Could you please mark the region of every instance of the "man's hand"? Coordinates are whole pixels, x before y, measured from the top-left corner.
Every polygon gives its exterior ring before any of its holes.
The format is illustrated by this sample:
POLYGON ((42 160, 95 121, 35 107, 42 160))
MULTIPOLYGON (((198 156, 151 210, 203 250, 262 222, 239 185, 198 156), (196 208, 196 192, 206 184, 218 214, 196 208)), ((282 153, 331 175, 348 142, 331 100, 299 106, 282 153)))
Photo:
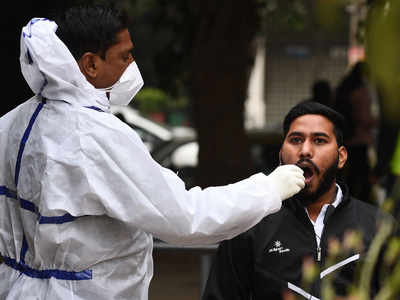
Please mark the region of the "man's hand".
POLYGON ((299 166, 293 165, 283 165, 278 167, 271 173, 266 177, 271 180, 271 182, 277 189, 280 195, 282 201, 291 197, 300 191, 305 185, 305 179, 303 175, 303 170, 298 167, 299 166))

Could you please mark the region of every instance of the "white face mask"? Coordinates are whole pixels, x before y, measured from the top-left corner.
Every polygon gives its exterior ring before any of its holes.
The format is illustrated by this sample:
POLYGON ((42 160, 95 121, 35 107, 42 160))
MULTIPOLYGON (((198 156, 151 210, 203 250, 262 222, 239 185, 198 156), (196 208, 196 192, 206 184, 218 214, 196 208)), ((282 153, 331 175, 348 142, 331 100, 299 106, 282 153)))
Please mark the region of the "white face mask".
POLYGON ((139 91, 142 87, 144 83, 136 62, 132 62, 126 69, 117 82, 111 86, 107 88, 99 89, 97 90, 103 91, 109 93, 109 101, 111 105, 128 105, 132 99, 139 91))

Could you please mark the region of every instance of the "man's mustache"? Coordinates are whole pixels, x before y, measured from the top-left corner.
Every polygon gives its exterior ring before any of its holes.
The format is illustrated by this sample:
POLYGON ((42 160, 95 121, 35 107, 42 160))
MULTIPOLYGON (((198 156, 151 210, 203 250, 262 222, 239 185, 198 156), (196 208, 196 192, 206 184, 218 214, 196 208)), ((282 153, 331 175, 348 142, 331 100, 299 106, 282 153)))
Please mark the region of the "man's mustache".
POLYGON ((320 170, 319 169, 315 164, 315 163, 311 162, 313 161, 307 158, 303 158, 301 159, 295 164, 301 168, 301 165, 305 163, 311 165, 312 167, 318 175, 320 174, 320 170))

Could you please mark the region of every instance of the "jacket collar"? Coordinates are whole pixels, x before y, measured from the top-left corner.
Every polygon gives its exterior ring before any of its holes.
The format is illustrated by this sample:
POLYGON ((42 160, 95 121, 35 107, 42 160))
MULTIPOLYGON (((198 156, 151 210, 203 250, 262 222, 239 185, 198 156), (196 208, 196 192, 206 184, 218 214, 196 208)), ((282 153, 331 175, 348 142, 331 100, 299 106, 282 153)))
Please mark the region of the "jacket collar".
MULTIPOLYGON (((296 215, 305 215, 305 212, 304 207, 299 200, 293 199, 295 198, 291 198, 283 202, 283 206, 295 212, 296 215)), ((336 182, 340 187, 342 191, 343 195, 342 201, 341 202, 336 209, 338 209, 346 206, 350 203, 351 199, 348 187, 345 183, 338 180, 336 182)))

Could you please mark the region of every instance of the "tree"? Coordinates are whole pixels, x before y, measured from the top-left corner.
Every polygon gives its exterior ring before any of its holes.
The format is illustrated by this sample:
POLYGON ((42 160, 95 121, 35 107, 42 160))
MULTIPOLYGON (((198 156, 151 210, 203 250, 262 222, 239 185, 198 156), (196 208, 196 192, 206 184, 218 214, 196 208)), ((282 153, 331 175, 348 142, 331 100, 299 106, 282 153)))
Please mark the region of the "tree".
POLYGON ((260 27, 259 0, 244 1, 187 1, 183 0, 161 1, 136 0, 136 1, 120 1, 132 16, 133 24, 131 31, 136 49, 135 56, 142 69, 146 85, 164 89, 173 98, 189 97, 191 103, 194 122, 197 130, 200 145, 198 182, 202 187, 230 183, 248 176, 251 172, 249 148, 248 141, 244 131, 244 104, 247 94, 248 80, 255 53, 253 41, 260 27))
POLYGON ((194 117, 200 145, 199 160, 199 183, 203 186, 226 184, 244 178, 251 173, 249 145, 244 129, 244 102, 246 98, 249 75, 254 58, 253 41, 259 28, 260 22, 258 12, 259 4, 257 0, 241 1, 222 0, 218 1, 209 0, 196 3, 199 7, 199 21, 195 37, 192 56, 191 81, 191 92, 194 108, 194 117))

